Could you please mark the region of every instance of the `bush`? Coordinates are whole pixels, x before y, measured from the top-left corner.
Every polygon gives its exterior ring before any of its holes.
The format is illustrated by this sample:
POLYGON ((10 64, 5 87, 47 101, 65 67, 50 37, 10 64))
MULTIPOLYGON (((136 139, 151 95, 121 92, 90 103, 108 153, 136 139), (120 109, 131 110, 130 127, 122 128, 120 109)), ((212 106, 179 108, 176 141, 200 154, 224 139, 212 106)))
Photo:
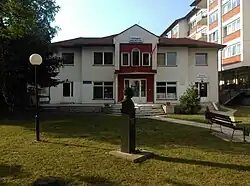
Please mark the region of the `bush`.
POLYGON ((200 97, 199 97, 197 88, 193 85, 189 86, 186 91, 180 98, 180 106, 183 113, 188 114, 197 114, 201 109, 200 101, 200 97))
POLYGON ((177 114, 183 114, 183 110, 181 105, 175 105, 174 108, 174 113, 177 114))

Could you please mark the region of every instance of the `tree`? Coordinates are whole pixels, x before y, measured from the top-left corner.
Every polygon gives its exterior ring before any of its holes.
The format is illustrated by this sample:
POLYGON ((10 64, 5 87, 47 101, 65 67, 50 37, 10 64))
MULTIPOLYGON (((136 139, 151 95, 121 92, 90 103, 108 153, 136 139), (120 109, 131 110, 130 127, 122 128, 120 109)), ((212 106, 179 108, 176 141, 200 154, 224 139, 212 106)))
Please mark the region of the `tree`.
POLYGON ((201 108, 200 102, 200 98, 198 94, 198 91, 195 85, 190 85, 190 87, 188 87, 186 91, 180 98, 180 105, 182 112, 184 112, 186 114, 194 114, 198 113, 201 108))
POLYGON ((38 83, 41 87, 56 86, 60 81, 56 77, 58 73, 57 69, 61 66, 60 59, 52 57, 50 48, 51 40, 57 32, 59 28, 51 26, 51 24, 54 20, 55 16, 59 9, 54 0, 0 0, 0 77, 0 87, 6 103, 12 108, 15 106, 25 106, 25 96, 27 92, 27 84, 34 84, 34 70, 29 61, 29 56, 33 53, 39 53, 43 58, 43 64, 38 68, 37 77, 38 83))

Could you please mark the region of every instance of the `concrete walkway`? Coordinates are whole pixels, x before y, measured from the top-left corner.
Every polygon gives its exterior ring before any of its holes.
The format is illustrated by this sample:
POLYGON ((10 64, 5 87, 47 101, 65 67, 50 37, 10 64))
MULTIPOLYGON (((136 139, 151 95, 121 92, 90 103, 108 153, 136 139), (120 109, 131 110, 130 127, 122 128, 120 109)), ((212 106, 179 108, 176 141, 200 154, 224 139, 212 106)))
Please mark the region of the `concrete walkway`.
MULTIPOLYGON (((153 116, 147 118, 153 119, 175 123, 192 126, 196 127, 205 128, 209 130, 210 126, 209 124, 202 123, 190 121, 183 120, 177 119, 169 118, 166 116, 153 116)), ((226 141, 230 141, 233 130, 229 128, 225 127, 222 126, 222 129, 223 133, 220 132, 220 126, 216 124, 213 124, 212 130, 213 130, 212 134, 226 141)), ((243 142, 243 132, 241 131, 235 131, 233 140, 231 141, 236 142, 243 142)), ((250 136, 246 136, 246 141, 249 142, 250 142, 250 136)), ((226 113, 231 115, 233 111, 226 113)))

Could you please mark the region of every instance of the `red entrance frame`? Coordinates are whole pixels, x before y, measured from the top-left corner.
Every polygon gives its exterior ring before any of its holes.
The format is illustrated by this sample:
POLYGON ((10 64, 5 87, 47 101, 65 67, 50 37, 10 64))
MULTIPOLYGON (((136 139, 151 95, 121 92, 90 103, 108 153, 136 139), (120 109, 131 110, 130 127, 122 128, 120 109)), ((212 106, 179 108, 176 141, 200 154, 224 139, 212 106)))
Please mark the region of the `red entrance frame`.
POLYGON ((147 81, 147 102, 154 102, 154 74, 118 74, 118 100, 119 102, 123 100, 124 97, 123 93, 124 89, 124 79, 146 79, 147 81))

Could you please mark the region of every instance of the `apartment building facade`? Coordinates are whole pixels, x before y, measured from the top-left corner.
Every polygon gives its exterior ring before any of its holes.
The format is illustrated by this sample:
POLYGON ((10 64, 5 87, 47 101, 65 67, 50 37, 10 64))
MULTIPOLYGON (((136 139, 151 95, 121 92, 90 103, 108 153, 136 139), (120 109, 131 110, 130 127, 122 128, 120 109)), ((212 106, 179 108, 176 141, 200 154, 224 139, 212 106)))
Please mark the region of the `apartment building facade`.
POLYGON ((106 37, 98 38, 80 38, 52 43, 56 50, 56 55, 63 57, 64 65, 60 69, 59 78, 64 82, 56 87, 50 87, 50 103, 57 104, 63 103, 86 104, 103 104, 107 103, 112 104, 118 103, 123 100, 124 96, 123 92, 126 87, 131 87, 134 92, 134 103, 165 103, 168 101, 174 103, 178 103, 180 97, 191 83, 197 86, 202 102, 218 102, 218 89, 217 56, 218 52, 223 46, 218 44, 201 41, 192 40, 187 38, 171 38, 159 37, 143 28, 138 25, 134 25, 121 33, 106 37))
MULTIPOLYGON (((247 51, 250 46, 249 34, 250 28, 250 21, 247 14, 247 11, 250 7, 250 0, 196 0, 190 6, 195 7, 189 12, 193 12, 193 10, 197 8, 197 12, 190 18, 186 20, 192 23, 189 25, 189 31, 187 35, 178 35, 181 37, 189 37, 193 39, 198 39, 197 34, 198 28, 200 27, 197 23, 197 21, 191 21, 193 20, 200 19, 198 15, 201 10, 208 16, 206 16, 207 22, 206 29, 202 30, 206 32, 206 38, 208 42, 212 42, 225 45, 227 46, 223 50, 218 52, 218 69, 220 76, 220 84, 242 84, 250 82, 250 74, 249 70, 250 62, 250 55, 247 51)), ((166 37, 166 32, 162 34, 166 37)))

